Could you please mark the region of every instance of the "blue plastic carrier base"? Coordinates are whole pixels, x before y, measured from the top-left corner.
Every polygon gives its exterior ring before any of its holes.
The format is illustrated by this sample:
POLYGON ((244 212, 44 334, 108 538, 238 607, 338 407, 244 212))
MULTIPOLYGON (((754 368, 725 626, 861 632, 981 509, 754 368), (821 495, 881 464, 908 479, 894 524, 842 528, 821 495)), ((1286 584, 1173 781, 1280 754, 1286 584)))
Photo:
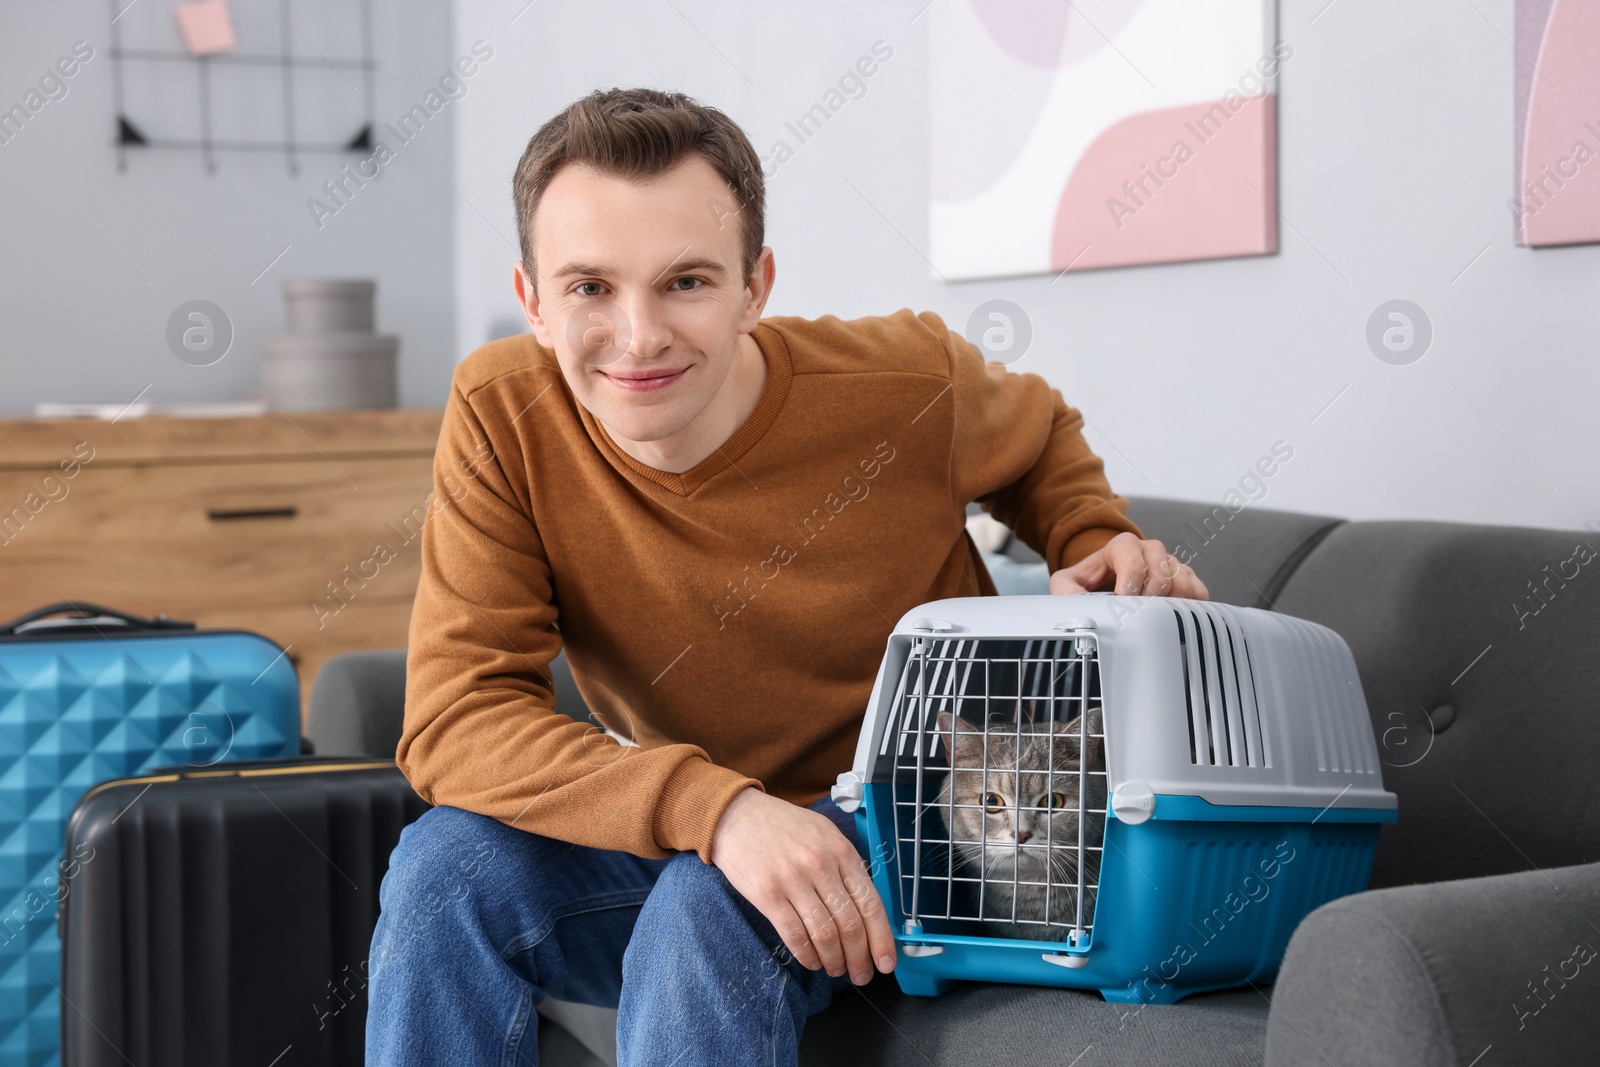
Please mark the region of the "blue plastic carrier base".
POLYGON ((194 630, 192 625, 146 620, 92 607, 94 626, 79 619, 39 621, 51 608, 0 628, 0 970, 0 1063, 12 1067, 55 1067, 59 1062, 60 945, 54 916, 93 854, 63 856, 65 826, 77 799, 93 785, 171 765, 194 769, 226 761, 296 755, 299 751, 299 686, 294 668, 278 645, 256 634, 194 630))
MULTIPOLYGON (((894 931, 900 951, 894 975, 907 995, 937 996, 961 979, 1097 990, 1108 1002, 1168 1004, 1195 993, 1273 981, 1295 927, 1311 911, 1330 900, 1363 890, 1369 880, 1381 822, 1394 822, 1395 812, 1267 808, 1214 808, 1198 797, 1160 796, 1155 806, 1177 815, 1132 826, 1110 817, 1091 947, 1081 952, 1060 941, 1008 939, 953 932, 972 928, 971 922, 926 921, 920 934, 894 931)), ((877 806, 872 788, 855 819, 868 856, 893 856, 892 837, 873 812, 888 809, 887 790, 877 806)), ((874 881, 886 900, 891 898, 899 874, 892 862, 874 865, 874 881)))

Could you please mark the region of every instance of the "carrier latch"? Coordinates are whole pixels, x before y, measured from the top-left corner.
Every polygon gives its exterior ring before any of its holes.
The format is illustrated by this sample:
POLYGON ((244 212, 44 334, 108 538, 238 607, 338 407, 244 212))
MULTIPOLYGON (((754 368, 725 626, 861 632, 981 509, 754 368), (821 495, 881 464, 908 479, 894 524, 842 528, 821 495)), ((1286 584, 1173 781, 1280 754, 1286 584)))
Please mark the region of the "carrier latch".
POLYGON ((852 771, 847 771, 840 774, 830 792, 831 798, 838 807, 847 813, 855 813, 860 806, 864 792, 862 779, 852 771))
MULTIPOLYGON (((944 947, 940 945, 933 945, 910 942, 900 944, 901 951, 908 956, 915 958, 939 955, 944 952, 944 947)), ((907 920, 904 924, 904 932, 907 936, 914 937, 920 935, 923 931, 921 924, 913 920, 907 920)))
POLYGON ((1079 969, 1085 967, 1089 962, 1089 955, 1058 954, 1044 953, 1041 957, 1045 962, 1071 969, 1079 969))
POLYGON ((1144 823, 1153 816, 1156 804, 1155 794, 1148 784, 1140 781, 1127 781, 1118 785, 1112 795, 1111 808, 1118 820, 1130 825, 1138 825, 1144 823))

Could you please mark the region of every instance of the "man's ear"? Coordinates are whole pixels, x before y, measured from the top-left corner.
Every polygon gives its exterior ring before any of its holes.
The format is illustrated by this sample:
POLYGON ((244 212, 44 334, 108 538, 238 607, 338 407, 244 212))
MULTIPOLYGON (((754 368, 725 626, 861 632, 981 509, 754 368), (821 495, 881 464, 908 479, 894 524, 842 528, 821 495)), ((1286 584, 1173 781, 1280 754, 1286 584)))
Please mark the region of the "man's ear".
POLYGON ((753 267, 750 277, 746 279, 745 308, 737 327, 740 333, 750 333, 756 327, 772 291, 775 275, 775 259, 771 246, 763 246, 753 267))
POLYGON ((542 316, 540 299, 535 290, 535 284, 522 260, 514 261, 514 275, 513 282, 514 292, 527 320, 539 343, 543 347, 553 349, 553 338, 542 316))

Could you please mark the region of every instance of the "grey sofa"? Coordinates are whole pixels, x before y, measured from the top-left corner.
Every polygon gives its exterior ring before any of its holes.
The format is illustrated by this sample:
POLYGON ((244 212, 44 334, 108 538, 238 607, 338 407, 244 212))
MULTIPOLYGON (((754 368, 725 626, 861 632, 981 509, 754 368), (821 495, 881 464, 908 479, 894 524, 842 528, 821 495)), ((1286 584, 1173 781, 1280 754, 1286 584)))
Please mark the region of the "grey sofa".
MULTIPOLYGON (((905 997, 889 977, 837 994, 833 1007, 810 1022, 801 1048, 804 1064, 1007 1065, 1392 1065, 1586 1064, 1600 1062, 1600 646, 1600 533, 1424 522, 1354 522, 1248 506, 1239 511, 1140 497, 1130 514, 1150 538, 1186 545, 1214 600, 1273 609, 1324 623, 1343 635, 1354 652, 1378 737, 1386 785, 1400 796, 1400 822, 1383 830, 1370 891, 1325 904, 1300 924, 1275 986, 1201 995, 1170 1006, 1124 1007, 1075 991, 971 983, 934 1000, 905 997)), ((320 753, 393 754, 401 726, 404 650, 342 656, 323 667, 309 709, 308 731, 320 753)), ((541 1062, 558 1067, 614 1063, 613 1012, 547 1001, 541 1008, 541 1062)), ((992 569, 1014 590, 1042 580, 1042 567, 1017 570, 1038 557, 1013 541, 992 569)), ((557 662, 558 707, 566 714, 586 714, 563 662, 557 662)))

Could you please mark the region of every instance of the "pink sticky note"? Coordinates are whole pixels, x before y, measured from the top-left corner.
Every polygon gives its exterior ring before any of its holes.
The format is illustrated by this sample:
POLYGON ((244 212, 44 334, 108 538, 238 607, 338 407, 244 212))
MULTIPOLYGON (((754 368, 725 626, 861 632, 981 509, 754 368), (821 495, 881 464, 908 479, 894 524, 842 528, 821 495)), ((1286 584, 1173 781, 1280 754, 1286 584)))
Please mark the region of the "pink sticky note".
POLYGON ((201 0, 197 2, 180 4, 176 9, 180 32, 190 53, 196 57, 231 51, 236 45, 236 37, 225 0, 201 0))

